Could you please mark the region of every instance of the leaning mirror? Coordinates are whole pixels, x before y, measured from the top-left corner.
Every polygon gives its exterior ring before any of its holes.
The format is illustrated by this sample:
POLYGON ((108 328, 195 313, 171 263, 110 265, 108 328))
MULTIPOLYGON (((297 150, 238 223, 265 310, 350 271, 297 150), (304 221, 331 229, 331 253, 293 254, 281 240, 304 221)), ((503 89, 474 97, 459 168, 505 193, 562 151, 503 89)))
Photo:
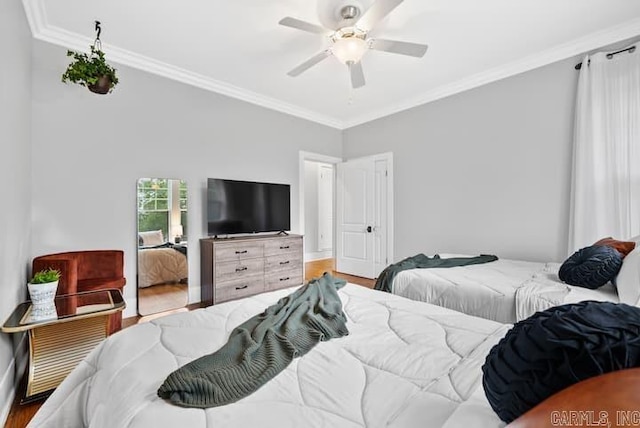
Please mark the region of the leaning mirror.
POLYGON ((188 276, 187 243, 184 238, 187 234, 187 185, 184 180, 160 178, 141 178, 137 184, 137 279, 138 313, 143 316, 180 308, 188 304, 188 276))

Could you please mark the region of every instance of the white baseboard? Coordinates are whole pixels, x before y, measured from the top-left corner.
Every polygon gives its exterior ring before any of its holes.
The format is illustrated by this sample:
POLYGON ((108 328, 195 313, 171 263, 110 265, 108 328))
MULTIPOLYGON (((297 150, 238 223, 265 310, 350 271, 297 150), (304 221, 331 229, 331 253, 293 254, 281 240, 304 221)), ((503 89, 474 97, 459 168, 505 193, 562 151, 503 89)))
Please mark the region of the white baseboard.
POLYGON ((17 388, 21 375, 24 371, 26 366, 26 335, 25 333, 18 343, 14 357, 11 361, 5 372, 0 380, 0 403, 5 403, 0 410, 0 427, 5 425, 13 403, 15 398, 17 388), (21 362, 16 369, 16 360, 21 362))
POLYGON ((136 316, 138 315, 137 310, 137 296, 136 298, 128 297, 124 297, 125 304, 126 306, 123 312, 123 319, 131 317, 136 316))
POLYGON ((305 253, 304 256, 304 261, 306 262, 323 259, 332 258, 333 254, 332 250, 325 250, 327 251, 309 252, 305 253))
POLYGON ((15 398, 16 390, 13 380, 14 380, 15 366, 15 357, 11 362, 0 381, 0 402, 5 403, 0 410, 0 426, 5 426, 8 416, 15 398))

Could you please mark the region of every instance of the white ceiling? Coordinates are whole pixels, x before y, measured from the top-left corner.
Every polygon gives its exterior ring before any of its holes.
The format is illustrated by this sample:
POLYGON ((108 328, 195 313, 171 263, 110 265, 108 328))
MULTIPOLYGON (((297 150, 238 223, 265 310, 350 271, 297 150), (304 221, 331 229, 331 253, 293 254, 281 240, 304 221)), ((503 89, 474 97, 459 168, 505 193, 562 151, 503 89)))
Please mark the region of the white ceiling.
POLYGON ((232 1, 212 0, 23 0, 34 37, 70 48, 87 51, 95 35, 93 21, 101 20, 103 48, 108 60, 151 72, 341 129, 355 125, 613 43, 640 35, 640 0, 406 0, 374 29, 372 36, 429 44, 429 50, 423 59, 370 50, 362 60, 367 83, 362 89, 351 90, 347 68, 331 57, 296 78, 285 75, 291 68, 328 47, 329 41, 323 37, 277 25, 280 18, 290 16, 315 23, 331 24, 333 12, 341 5, 356 4, 366 8, 373 0, 236 0, 232 1))

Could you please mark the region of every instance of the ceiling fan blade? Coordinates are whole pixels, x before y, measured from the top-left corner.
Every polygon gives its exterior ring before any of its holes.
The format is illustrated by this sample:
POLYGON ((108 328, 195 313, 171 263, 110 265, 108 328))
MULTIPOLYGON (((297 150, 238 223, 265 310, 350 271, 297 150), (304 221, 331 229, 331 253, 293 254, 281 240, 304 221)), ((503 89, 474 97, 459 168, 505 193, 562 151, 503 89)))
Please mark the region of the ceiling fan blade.
POLYGON ((423 57, 428 48, 428 45, 383 39, 375 39, 371 41, 370 48, 375 50, 384 51, 392 53, 417 57, 423 57))
POLYGON ((359 88, 365 85, 365 79, 361 61, 356 63, 350 63, 349 68, 351 80, 352 87, 355 89, 359 88))
POLYGON ((308 69, 317 64, 323 60, 330 55, 330 51, 326 50, 314 56, 308 60, 299 65, 287 73, 290 77, 295 77, 299 75, 308 69))
POLYGON ((364 31, 369 31, 379 22, 383 19, 404 0, 377 0, 363 15, 356 24, 356 27, 364 31))
POLYGON ((328 35, 332 33, 332 31, 318 25, 306 22, 295 18, 290 17, 286 17, 279 21, 279 24, 285 26, 308 32, 319 34, 324 34, 328 35))

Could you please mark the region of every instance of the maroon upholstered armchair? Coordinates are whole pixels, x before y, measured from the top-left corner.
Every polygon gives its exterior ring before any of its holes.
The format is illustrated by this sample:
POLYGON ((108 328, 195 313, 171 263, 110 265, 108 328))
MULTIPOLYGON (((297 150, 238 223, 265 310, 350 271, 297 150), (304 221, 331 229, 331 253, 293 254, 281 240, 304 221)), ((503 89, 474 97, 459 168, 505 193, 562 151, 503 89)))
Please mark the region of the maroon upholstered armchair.
MULTIPOLYGON (((32 268, 33 272, 48 268, 58 269, 61 273, 57 293, 58 295, 115 288, 121 291, 126 283, 124 275, 124 252, 120 250, 93 250, 61 253, 39 256, 33 260, 32 268)), ((120 330, 122 323, 122 311, 111 315, 109 321, 109 335, 120 330)))

